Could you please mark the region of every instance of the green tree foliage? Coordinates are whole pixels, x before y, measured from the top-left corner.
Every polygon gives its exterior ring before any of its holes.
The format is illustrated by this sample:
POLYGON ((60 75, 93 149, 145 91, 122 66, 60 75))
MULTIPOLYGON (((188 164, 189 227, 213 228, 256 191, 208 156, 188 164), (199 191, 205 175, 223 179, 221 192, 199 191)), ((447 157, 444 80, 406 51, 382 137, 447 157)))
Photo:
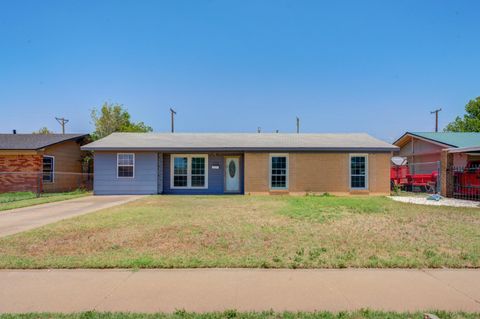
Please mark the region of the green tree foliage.
POLYGON ((33 134, 53 134, 52 130, 51 132, 47 127, 43 127, 37 131, 33 132, 33 134))
POLYGON ((465 107, 466 114, 461 117, 457 116, 455 120, 447 125, 444 130, 446 132, 480 132, 480 97, 477 98, 468 102, 465 107))
POLYGON ((95 140, 102 138, 114 132, 150 132, 154 130, 151 127, 144 124, 144 122, 132 122, 130 118, 131 117, 127 110, 120 104, 110 104, 105 102, 100 110, 94 109, 91 112, 91 117, 92 121, 95 126, 95 130, 92 134, 92 139, 95 140))

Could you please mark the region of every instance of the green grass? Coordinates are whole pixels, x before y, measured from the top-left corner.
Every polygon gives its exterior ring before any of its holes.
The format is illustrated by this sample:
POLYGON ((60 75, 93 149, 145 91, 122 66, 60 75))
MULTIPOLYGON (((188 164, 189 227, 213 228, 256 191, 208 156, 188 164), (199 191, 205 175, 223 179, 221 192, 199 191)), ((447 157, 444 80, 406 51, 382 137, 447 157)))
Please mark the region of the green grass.
MULTIPOLYGON (((411 313, 387 312, 364 310, 353 312, 341 312, 337 313, 325 312, 280 312, 278 313, 270 311, 264 312, 238 312, 230 309, 231 311, 206 313, 191 313, 183 311, 178 311, 172 314, 158 313, 153 313, 149 314, 143 313, 125 313, 89 312, 65 314, 57 313, 38 313, 16 314, 0 314, 0 319, 52 319, 56 318, 61 319, 236 319, 234 318, 243 319, 418 319, 423 319, 423 313, 419 312, 411 313)), ((436 311, 429 312, 443 319, 469 319, 480 318, 480 313, 450 312, 436 311)))
POLYGON ((0 239, 0 268, 187 268, 210 267, 285 268, 334 268, 357 267, 380 268, 449 268, 480 267, 480 209, 427 206, 396 202, 385 197, 281 196, 170 196, 161 195, 149 197, 120 206, 62 221, 39 228, 0 239))
POLYGON ((85 196, 91 193, 81 190, 75 190, 77 191, 58 193, 42 193, 40 197, 37 197, 35 193, 31 192, 20 192, 4 193, 0 194, 0 211, 30 206, 46 203, 60 201, 85 196))

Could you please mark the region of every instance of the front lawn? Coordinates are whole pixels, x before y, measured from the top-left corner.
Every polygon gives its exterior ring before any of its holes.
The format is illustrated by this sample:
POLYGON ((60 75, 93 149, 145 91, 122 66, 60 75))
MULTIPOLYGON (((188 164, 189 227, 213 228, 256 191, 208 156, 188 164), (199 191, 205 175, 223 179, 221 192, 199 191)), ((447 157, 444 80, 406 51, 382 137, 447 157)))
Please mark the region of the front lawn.
MULTIPOLYGON (((363 310, 354 312, 341 312, 337 313, 325 312, 288 312, 278 313, 270 311, 264 312, 238 312, 230 309, 231 311, 206 313, 191 313, 180 311, 171 314, 157 313, 112 313, 90 312, 65 314, 57 313, 40 313, 18 314, 0 314, 0 319, 423 319, 423 313, 419 312, 415 313, 384 312, 378 311, 363 310)), ((478 313, 452 312, 437 311, 430 312, 443 319, 470 319, 479 318, 480 314, 478 313)))
POLYGON ((81 190, 75 190, 77 191, 58 193, 42 193, 39 198, 35 193, 31 192, 20 192, 4 193, 0 194, 0 211, 18 208, 59 201, 66 200, 88 195, 91 193, 81 190))
POLYGON ((381 267, 480 267, 480 209, 425 206, 395 202, 385 197, 273 196, 159 196, 149 197, 120 206, 78 217, 0 239, 0 268, 115 268, 232 267, 307 268, 381 267))

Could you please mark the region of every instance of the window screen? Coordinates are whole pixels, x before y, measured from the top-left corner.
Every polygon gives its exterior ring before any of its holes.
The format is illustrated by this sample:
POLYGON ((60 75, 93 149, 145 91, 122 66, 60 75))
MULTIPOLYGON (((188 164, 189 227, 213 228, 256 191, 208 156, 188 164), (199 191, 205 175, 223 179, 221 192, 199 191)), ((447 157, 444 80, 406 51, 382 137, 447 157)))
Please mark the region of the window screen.
POLYGON ((351 156, 350 161, 350 170, 351 188, 361 189, 365 189, 367 185, 367 156, 351 156))
POLYGON ((120 177, 134 177, 134 154, 124 153, 119 153, 121 154, 117 154, 117 176, 120 177))
POLYGON ((43 159, 43 182, 52 183, 54 180, 54 157, 48 156, 44 156, 43 159))
POLYGON ((271 156, 271 189, 283 189, 287 188, 287 177, 288 165, 286 156, 271 156))

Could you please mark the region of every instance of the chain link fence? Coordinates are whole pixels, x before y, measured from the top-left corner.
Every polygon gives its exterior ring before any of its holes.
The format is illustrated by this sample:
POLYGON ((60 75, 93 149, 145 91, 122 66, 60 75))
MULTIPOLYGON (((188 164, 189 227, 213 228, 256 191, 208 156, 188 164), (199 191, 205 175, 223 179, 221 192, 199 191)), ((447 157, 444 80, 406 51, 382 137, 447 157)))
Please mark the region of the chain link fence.
POLYGON ((447 172, 449 180, 447 184, 452 189, 447 191, 452 197, 460 199, 480 201, 480 165, 470 165, 463 167, 453 167, 447 172))
POLYGON ((89 173, 55 172, 51 173, 33 172, 0 172, 0 193, 32 193, 39 197, 45 194, 70 192, 78 190, 89 191, 93 190, 93 174, 89 173))

